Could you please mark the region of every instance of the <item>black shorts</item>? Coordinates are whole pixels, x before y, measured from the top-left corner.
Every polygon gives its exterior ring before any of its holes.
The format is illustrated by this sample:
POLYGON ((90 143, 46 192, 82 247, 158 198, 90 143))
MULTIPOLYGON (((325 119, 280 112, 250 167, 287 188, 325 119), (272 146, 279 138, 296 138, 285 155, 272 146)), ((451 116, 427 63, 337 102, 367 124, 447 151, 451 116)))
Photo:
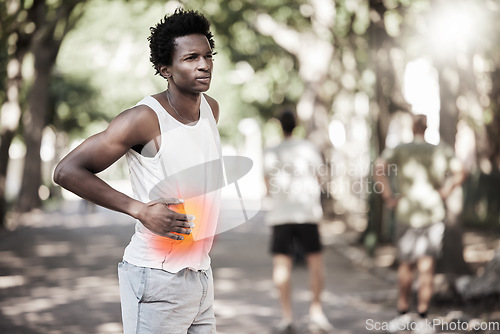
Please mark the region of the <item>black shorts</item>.
POLYGON ((317 224, 309 223, 303 224, 286 224, 273 226, 273 230, 271 244, 271 253, 276 254, 280 254, 293 255, 293 248, 294 242, 298 243, 306 254, 320 252, 322 249, 319 232, 317 224))

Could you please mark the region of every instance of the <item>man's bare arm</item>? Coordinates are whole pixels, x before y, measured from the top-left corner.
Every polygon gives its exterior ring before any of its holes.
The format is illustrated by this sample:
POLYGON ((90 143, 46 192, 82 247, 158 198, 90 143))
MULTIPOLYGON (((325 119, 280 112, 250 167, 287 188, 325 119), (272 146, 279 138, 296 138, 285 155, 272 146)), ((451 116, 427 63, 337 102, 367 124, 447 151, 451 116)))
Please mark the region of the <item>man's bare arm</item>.
POLYGON ((171 232, 190 234, 192 225, 186 215, 176 213, 168 208, 168 204, 180 204, 175 202, 163 203, 158 202, 142 203, 114 189, 101 179, 95 175, 107 168, 125 154, 130 147, 137 145, 144 145, 160 134, 156 116, 152 110, 137 107, 122 113, 112 121, 106 130, 89 138, 66 156, 57 166, 54 173, 54 181, 58 184, 81 197, 99 205, 120 212, 125 213, 141 221, 147 228, 156 233, 175 239, 182 239, 183 237, 171 232))
POLYGON ((380 185, 381 189, 377 189, 379 190, 385 203, 388 208, 393 208, 397 205, 399 198, 395 197, 392 191, 389 179, 387 176, 388 174, 388 167, 387 163, 384 159, 380 158, 376 160, 374 168, 374 177, 376 182, 380 185))
POLYGON ((452 176, 445 181, 443 186, 439 191, 441 197, 445 200, 449 197, 455 188, 459 186, 464 182, 467 177, 467 173, 461 165, 454 170, 452 170, 452 176))

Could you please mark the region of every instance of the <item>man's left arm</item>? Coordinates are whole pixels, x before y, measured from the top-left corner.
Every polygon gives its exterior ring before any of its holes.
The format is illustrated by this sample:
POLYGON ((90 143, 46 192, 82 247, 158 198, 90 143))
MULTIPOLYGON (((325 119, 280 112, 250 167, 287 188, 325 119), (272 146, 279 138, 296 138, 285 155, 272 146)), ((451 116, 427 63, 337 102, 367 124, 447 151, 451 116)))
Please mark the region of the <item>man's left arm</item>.
POLYGON ((443 185, 439 190, 440 195, 443 199, 447 199, 451 194, 456 187, 461 185, 465 181, 467 174, 464 168, 462 163, 457 158, 453 158, 450 164, 450 170, 452 175, 446 179, 443 185))
POLYGON ((384 201, 386 206, 390 209, 395 208, 399 200, 399 198, 395 196, 392 190, 389 178, 387 177, 389 168, 387 161, 383 157, 379 157, 376 161, 374 168, 374 178, 377 185, 379 189, 377 189, 381 195, 384 201))

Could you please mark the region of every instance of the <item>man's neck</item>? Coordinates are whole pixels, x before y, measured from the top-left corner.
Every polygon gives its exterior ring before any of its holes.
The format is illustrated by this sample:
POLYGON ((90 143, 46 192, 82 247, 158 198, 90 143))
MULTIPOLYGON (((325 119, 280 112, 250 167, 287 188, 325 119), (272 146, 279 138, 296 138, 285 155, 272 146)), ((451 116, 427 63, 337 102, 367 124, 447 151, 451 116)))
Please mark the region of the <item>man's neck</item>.
POLYGON ((177 89, 176 87, 167 87, 167 89, 171 97, 172 98, 177 100, 182 103, 196 103, 200 101, 201 95, 203 93, 197 92, 189 92, 177 89))
POLYGON ((187 94, 180 91, 176 89, 168 88, 166 93, 170 95, 170 103, 172 103, 179 112, 182 112, 192 119, 197 118, 199 111, 201 100, 201 93, 191 93, 187 94))

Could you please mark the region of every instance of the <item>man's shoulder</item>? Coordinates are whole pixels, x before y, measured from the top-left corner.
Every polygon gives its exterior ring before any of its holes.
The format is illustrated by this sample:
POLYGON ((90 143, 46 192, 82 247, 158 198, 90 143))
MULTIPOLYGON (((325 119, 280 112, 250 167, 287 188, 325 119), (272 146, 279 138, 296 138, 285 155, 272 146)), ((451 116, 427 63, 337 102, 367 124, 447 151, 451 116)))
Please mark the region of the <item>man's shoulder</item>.
POLYGON ((203 93, 203 95, 209 104, 213 103, 218 104, 218 103, 214 98, 210 96, 205 93, 203 93))
POLYGON ((155 134, 156 129, 158 129, 158 119, 155 112, 151 108, 146 105, 137 105, 123 111, 117 116, 113 120, 108 128, 116 130, 126 136, 134 134, 137 135, 155 134))
POLYGON ((149 121, 156 118, 156 114, 154 110, 150 107, 148 105, 142 104, 138 104, 125 110, 117 116, 119 117, 133 118, 136 121, 149 121))
POLYGON ((215 99, 204 93, 203 94, 203 95, 208 104, 209 105, 215 119, 217 122, 219 119, 219 107, 218 103, 215 99))
POLYGON ((413 141, 406 143, 401 143, 392 149, 396 152, 409 152, 425 150, 434 150, 436 146, 436 145, 428 143, 424 141, 413 141))

